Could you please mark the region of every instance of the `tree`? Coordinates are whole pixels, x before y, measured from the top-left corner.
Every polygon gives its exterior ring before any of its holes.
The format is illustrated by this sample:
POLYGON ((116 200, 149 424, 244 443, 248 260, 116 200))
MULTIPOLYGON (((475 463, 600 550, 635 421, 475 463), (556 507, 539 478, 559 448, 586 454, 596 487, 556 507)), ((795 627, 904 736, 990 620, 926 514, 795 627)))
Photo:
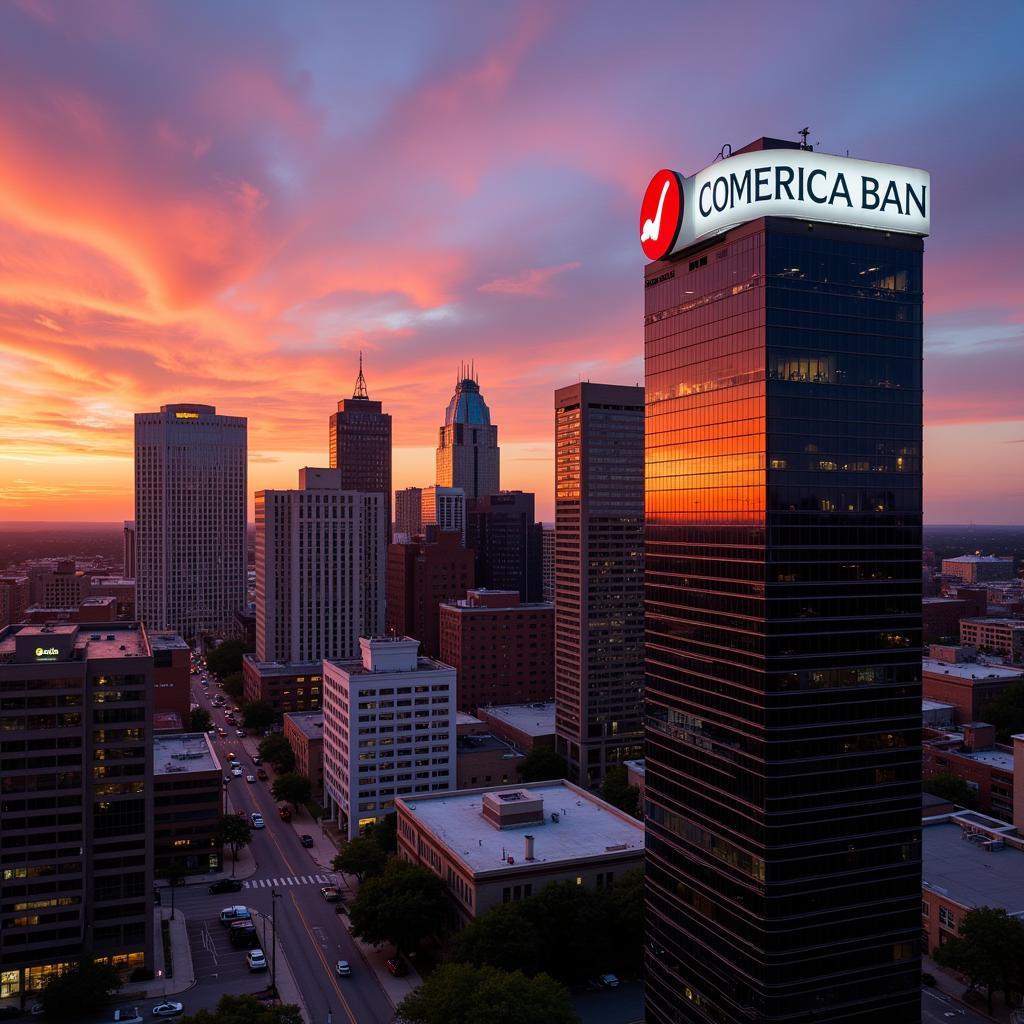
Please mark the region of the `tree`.
POLYGON ((333 860, 334 870, 355 875, 361 885, 365 879, 382 874, 388 857, 374 836, 365 836, 349 840, 333 860))
POLYGON ((174 897, 174 890, 183 883, 186 877, 186 868, 177 858, 165 863, 160 876, 166 880, 170 889, 171 897, 171 920, 175 918, 174 897))
POLYGON ((645 935, 644 922, 644 871, 638 868, 626 872, 609 888, 605 889, 603 895, 610 920, 610 933, 616 937, 613 946, 613 964, 616 968, 630 973, 641 970, 645 935))
POLYGON ((275 800, 291 803, 295 809, 311 799, 312 791, 312 783, 308 777, 293 772, 280 775, 275 779, 272 785, 272 794, 275 800))
POLYGON ((369 879, 361 886, 350 910, 352 931, 368 943, 390 942, 401 952, 412 951, 427 938, 448 930, 452 919, 452 904, 441 879, 428 870, 393 857, 380 875, 369 879))
POLYGON ((302 1024, 302 1015, 299 1007, 292 1004, 280 1006, 265 1006, 257 997, 250 995, 225 995, 220 998, 216 1010, 201 1010, 194 1014, 180 1018, 181 1024, 302 1024))
POLYGON ((567 778, 569 770, 565 759, 554 751, 544 747, 534 747, 526 756, 518 767, 522 782, 536 782, 567 778))
POLYGON ((397 814, 387 814, 381 819, 366 826, 363 832, 364 836, 373 838, 387 855, 397 853, 397 814))
POLYGON ((200 707, 192 710, 190 718, 190 729, 194 732, 205 732, 209 730, 212 724, 211 717, 208 711, 204 708, 200 707))
POLYGON ((237 639, 230 639, 224 641, 207 653, 206 659, 208 669, 223 679, 230 674, 242 672, 242 657, 249 649, 245 642, 237 639))
POLYGON ((220 830, 222 839, 230 848, 232 852, 233 870, 234 864, 237 859, 237 851, 249 844, 252 837, 252 828, 248 819, 241 815, 232 814, 221 817, 220 830))
POLYGON ((615 955, 614 945, 619 940, 612 934, 609 909, 604 894, 565 881, 548 884, 538 893, 523 902, 524 911, 540 937, 539 952, 540 962, 561 981, 577 982, 607 971, 615 955), (580 942, 579 936, 586 936, 586 941, 580 942))
POLYGON ((941 797, 957 805, 969 808, 977 808, 977 797, 975 791, 960 777, 950 772, 942 772, 925 779, 923 783, 923 791, 941 797))
POLYGON ((75 966, 59 975, 51 976, 42 991, 40 1000, 47 1016, 80 1019, 84 1013, 92 1013, 102 1009, 107 1005, 112 994, 121 987, 122 981, 116 971, 108 965, 94 962, 90 957, 82 957, 75 966))
POLYGON ((1010 685, 984 707, 982 720, 995 726, 998 742, 1012 745, 1012 735, 1024 732, 1024 680, 1010 685))
POLYGON ((420 988, 407 997, 398 1007, 397 1018, 408 1024, 477 1024, 480 1020, 493 1024, 578 1024, 579 1019, 570 1006, 567 990, 544 973, 530 979, 521 972, 510 973, 491 967, 477 967, 463 963, 450 963, 441 966, 428 977, 420 988))
POLYGON ((277 714, 269 702, 263 701, 257 701, 243 704, 242 711, 245 727, 250 729, 259 730, 266 728, 276 721, 277 714))
POLYGON ((525 911, 522 903, 508 903, 495 906, 454 935, 451 946, 451 960, 481 966, 489 966, 508 971, 520 970, 529 976, 538 973, 541 966, 539 956, 541 938, 525 911))
POLYGON ((294 753, 287 739, 282 734, 276 733, 263 739, 258 746, 259 754, 264 761, 272 765, 280 773, 290 773, 295 765, 294 753))
POLYGON ((225 676, 221 681, 224 692, 234 700, 239 701, 243 698, 244 690, 244 675, 239 671, 225 676))
POLYGON ((622 766, 616 766, 607 771, 602 787, 602 798, 609 803, 633 817, 639 817, 638 811, 639 799, 639 787, 629 784, 627 769, 622 766))

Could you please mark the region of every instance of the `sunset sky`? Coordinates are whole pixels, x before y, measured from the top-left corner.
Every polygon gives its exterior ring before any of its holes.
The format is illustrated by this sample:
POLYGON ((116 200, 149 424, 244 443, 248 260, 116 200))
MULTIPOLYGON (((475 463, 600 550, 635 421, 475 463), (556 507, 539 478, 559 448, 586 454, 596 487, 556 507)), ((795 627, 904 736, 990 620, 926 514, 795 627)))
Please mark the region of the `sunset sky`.
POLYGON ((502 444, 502 486, 536 490, 541 517, 551 519, 553 389, 580 379, 631 384, 642 380, 642 268, 636 218, 643 189, 657 167, 693 173, 711 162, 725 142, 737 148, 762 134, 791 138, 806 124, 817 149, 928 168, 933 186, 932 237, 926 241, 926 515, 928 522, 1024 523, 1024 263, 1022 5, 466 3, 55 2, 24 0, 0 4, 0 520, 117 520, 132 517, 132 414, 172 402, 204 402, 249 419, 250 488, 294 486, 298 466, 327 464, 327 421, 339 398, 351 394, 361 348, 369 390, 395 418, 395 486, 431 483, 437 432, 461 360, 473 359, 502 444))

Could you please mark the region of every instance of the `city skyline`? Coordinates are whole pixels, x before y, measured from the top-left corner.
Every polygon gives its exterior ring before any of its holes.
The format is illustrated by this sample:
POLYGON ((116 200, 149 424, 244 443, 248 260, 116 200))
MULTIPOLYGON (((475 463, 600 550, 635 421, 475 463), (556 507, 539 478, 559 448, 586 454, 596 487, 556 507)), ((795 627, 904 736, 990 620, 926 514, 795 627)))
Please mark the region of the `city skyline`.
POLYGON ((744 53, 743 74, 720 75, 719 20, 702 11, 653 38, 649 28, 668 7, 652 7, 644 19, 609 7, 600 18, 530 7, 426 17, 410 6, 398 27, 362 13, 308 7, 301 23, 269 5, 257 8, 96 4, 87 13, 25 2, 0 10, 0 120, 7 146, 0 181, 0 228, 5 252, 0 300, 0 360, 7 385, 0 437, 0 521, 131 519, 132 413, 166 404, 202 403, 250 420, 249 519, 255 490, 291 486, 296 465, 325 465, 323 422, 349 392, 362 348, 373 393, 394 418, 394 488, 431 483, 437 426, 460 360, 472 360, 502 436, 503 487, 536 492, 538 519, 552 520, 553 391, 582 379, 630 386, 642 379, 642 310, 636 291, 636 191, 659 165, 696 172, 727 142, 736 145, 765 132, 792 139, 806 122, 816 149, 856 156, 875 154, 931 170, 942 217, 925 247, 925 522, 1018 523, 1024 462, 1024 419, 1015 400, 1024 352, 1019 284, 1014 280, 1013 177, 998 170, 1020 164, 1020 138, 998 130, 1023 74, 1012 50, 1022 12, 1006 7, 998 33, 965 10, 885 11, 883 42, 865 12, 830 10, 807 26, 795 6, 764 28, 730 25, 730 44, 744 53), (713 80, 697 104, 657 104, 660 95, 685 95, 687 82, 713 80), (802 60, 780 62, 777 55, 797 45, 802 60), (859 54, 875 53, 869 78, 859 54))

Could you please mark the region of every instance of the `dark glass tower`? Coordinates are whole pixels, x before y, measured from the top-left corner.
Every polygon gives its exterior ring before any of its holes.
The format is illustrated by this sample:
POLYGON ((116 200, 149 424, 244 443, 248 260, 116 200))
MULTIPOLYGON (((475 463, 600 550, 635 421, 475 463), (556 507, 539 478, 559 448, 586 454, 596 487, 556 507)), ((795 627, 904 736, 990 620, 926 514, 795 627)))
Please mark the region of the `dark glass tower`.
POLYGON ((646 268, 647 1020, 651 1022, 918 1022, 920 1018, 920 732, 922 239, 915 237, 781 219, 760 219, 646 268))
POLYGON ((540 602, 543 598, 542 527, 535 520, 535 495, 531 492, 505 491, 498 494, 482 497, 473 502, 467 514, 467 544, 476 554, 476 586, 493 589, 518 591, 522 602, 540 602))

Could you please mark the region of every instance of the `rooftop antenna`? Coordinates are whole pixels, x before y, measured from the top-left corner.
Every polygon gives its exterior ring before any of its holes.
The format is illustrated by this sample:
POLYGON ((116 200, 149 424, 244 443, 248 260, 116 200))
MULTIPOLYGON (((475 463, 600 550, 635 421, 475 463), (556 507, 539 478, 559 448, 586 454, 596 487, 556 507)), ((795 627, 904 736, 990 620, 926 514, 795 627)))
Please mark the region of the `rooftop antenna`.
POLYGON ((368 391, 363 373, 362 354, 360 349, 359 358, 359 371, 353 395, 353 399, 368 399, 368 391))
POLYGON ((807 143, 807 138, 810 132, 810 128, 806 126, 797 133, 802 137, 802 142, 800 146, 801 149, 806 150, 810 148, 807 143))

